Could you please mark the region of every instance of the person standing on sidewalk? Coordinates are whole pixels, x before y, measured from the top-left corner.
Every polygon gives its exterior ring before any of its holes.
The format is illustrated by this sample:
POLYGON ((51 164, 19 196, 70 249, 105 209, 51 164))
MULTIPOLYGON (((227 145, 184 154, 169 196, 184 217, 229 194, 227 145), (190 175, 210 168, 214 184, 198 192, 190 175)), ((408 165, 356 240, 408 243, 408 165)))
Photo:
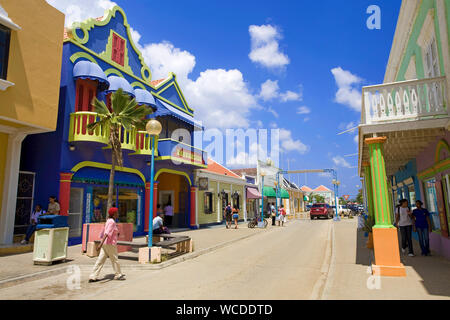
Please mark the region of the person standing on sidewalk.
POLYGON ((279 226, 281 221, 281 226, 284 226, 284 224, 286 221, 286 210, 284 209, 284 205, 281 205, 280 209, 279 210, 279 226))
POLYGON ((173 206, 171 205, 171 201, 169 201, 165 207, 164 210, 164 214, 166 226, 172 226, 173 214, 174 216, 173 210, 173 206))
POLYGON ((21 244, 28 244, 30 239, 34 232, 35 232, 38 221, 39 216, 46 212, 44 211, 43 211, 40 205, 36 205, 35 209, 30 218, 30 224, 27 229, 25 239, 21 241, 21 244))
POLYGON ((226 227, 227 229, 231 228, 232 216, 232 210, 231 203, 228 203, 224 210, 224 216, 226 223, 226 227))
POLYGON ((275 225, 276 216, 277 216, 275 211, 276 211, 274 204, 275 203, 271 203, 270 206, 270 212, 272 219, 272 226, 276 226, 275 225))
POLYGON ((235 204, 232 212, 232 217, 235 223, 235 229, 238 229, 239 210, 235 204))
POLYGON ((408 200, 404 199, 400 201, 401 206, 397 208, 396 213, 396 225, 400 229, 402 242, 402 253, 406 253, 407 246, 409 251, 407 256, 414 257, 412 238, 413 220, 412 212, 408 206, 408 200))
POLYGON ((417 208, 413 210, 413 215, 415 222, 415 230, 418 234, 420 246, 421 247, 422 255, 425 256, 430 255, 429 240, 429 233, 432 233, 431 227, 430 214, 426 208, 422 208, 423 204, 420 200, 416 200, 416 206, 417 208))
POLYGON ((97 249, 100 253, 93 270, 93 273, 89 277, 89 282, 94 282, 98 281, 99 274, 107 259, 110 258, 115 274, 114 280, 125 280, 124 276, 121 272, 120 266, 118 262, 117 242, 118 238, 119 232, 117 225, 115 221, 118 217, 118 208, 113 207, 108 210, 109 219, 106 221, 104 229, 101 236, 102 240, 97 249))

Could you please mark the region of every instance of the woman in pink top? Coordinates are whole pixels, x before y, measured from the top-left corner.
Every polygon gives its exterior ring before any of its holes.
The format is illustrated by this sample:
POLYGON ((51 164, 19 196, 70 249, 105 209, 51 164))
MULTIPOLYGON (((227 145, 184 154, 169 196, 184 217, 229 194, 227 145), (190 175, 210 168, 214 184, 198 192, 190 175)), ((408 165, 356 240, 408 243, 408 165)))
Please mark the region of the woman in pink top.
POLYGON ((99 281, 98 277, 101 270, 108 257, 110 258, 113 268, 115 272, 114 280, 125 280, 124 276, 121 272, 120 266, 118 262, 117 243, 119 232, 115 221, 118 217, 118 208, 112 207, 108 212, 109 218, 105 224, 104 230, 101 235, 102 239, 101 244, 96 248, 100 253, 95 265, 92 273, 89 278, 89 282, 94 282, 99 281))

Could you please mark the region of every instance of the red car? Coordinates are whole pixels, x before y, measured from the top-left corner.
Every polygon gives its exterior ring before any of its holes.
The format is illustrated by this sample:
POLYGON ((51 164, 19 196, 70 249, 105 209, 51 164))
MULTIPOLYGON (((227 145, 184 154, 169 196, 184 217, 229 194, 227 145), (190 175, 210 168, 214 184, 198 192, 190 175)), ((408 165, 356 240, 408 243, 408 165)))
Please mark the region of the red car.
POLYGON ((326 219, 333 218, 334 212, 334 211, 328 204, 322 203, 317 203, 319 204, 315 204, 311 207, 310 214, 311 221, 315 218, 325 217, 326 219))

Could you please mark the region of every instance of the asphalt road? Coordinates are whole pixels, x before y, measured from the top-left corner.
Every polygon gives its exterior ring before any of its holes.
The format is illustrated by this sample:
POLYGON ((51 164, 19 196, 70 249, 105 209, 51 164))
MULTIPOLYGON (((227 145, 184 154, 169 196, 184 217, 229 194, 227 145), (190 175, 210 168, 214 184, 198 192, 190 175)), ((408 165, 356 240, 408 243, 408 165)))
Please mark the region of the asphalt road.
POLYGON ((67 281, 72 275, 65 274, 21 284, 0 290, 1 299, 140 299, 176 299, 202 299, 216 300, 225 299, 248 299, 252 300, 261 299, 310 299, 318 296, 322 286, 322 270, 327 257, 327 243, 332 222, 331 220, 293 221, 284 227, 262 233, 193 259, 159 270, 126 270, 127 281, 111 281, 107 269, 102 273, 107 279, 96 283, 86 283, 91 270, 82 269, 80 289, 68 290, 67 281))

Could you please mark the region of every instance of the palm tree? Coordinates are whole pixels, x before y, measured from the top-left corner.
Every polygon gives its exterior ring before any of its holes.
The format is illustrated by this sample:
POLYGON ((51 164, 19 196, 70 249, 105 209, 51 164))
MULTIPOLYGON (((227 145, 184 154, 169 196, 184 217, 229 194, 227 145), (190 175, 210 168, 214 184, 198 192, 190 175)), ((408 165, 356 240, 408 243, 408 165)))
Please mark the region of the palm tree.
POLYGON ((125 94, 121 88, 112 94, 111 99, 111 112, 104 102, 94 98, 93 103, 95 112, 97 112, 99 116, 99 120, 96 122, 88 125, 88 129, 92 131, 99 127, 109 133, 109 141, 112 151, 111 169, 110 173, 108 193, 107 211, 112 207, 115 169, 116 165, 123 168, 123 158, 120 137, 120 131, 123 126, 127 131, 131 131, 135 127, 141 128, 145 122, 145 118, 148 114, 152 113, 151 109, 145 106, 138 106, 138 105, 135 99, 131 99, 129 95, 125 94))

